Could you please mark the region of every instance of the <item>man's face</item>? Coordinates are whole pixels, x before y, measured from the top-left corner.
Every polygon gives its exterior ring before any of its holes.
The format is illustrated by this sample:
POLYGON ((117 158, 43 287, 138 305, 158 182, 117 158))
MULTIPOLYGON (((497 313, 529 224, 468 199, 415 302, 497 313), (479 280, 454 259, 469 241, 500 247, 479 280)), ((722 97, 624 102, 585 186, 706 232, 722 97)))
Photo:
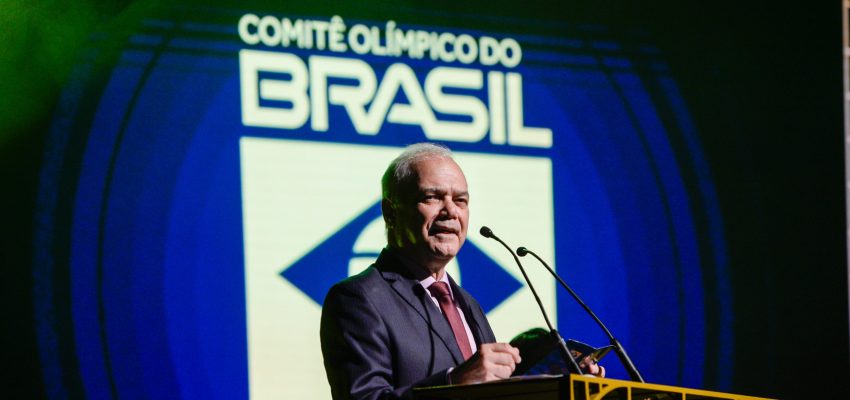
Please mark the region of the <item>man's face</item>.
POLYGON ((469 196, 466 179, 458 165, 449 158, 435 157, 422 160, 413 165, 417 178, 409 185, 400 189, 399 198, 393 212, 393 224, 396 232, 395 245, 421 265, 433 271, 435 266, 442 267, 456 255, 465 241, 467 231, 469 214, 468 208, 469 196))

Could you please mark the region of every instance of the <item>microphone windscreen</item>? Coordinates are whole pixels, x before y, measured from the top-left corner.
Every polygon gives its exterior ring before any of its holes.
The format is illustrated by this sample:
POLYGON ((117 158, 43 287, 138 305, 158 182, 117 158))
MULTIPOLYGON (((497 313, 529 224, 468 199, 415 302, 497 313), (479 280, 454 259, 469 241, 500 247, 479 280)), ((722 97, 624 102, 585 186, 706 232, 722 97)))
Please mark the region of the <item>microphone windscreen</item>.
POLYGON ((482 226, 480 230, 480 234, 483 236, 487 238, 491 238, 493 235, 493 233, 491 229, 486 226, 482 226))

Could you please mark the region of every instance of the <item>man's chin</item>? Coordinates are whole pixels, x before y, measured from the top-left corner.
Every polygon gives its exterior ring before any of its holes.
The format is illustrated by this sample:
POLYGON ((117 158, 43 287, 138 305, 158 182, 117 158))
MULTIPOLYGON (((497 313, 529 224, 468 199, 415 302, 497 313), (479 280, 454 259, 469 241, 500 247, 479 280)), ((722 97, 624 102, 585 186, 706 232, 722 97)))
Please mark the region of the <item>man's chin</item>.
POLYGON ((450 244, 440 243, 432 246, 431 251, 432 255, 439 259, 449 260, 455 257, 461 247, 457 244, 450 244))

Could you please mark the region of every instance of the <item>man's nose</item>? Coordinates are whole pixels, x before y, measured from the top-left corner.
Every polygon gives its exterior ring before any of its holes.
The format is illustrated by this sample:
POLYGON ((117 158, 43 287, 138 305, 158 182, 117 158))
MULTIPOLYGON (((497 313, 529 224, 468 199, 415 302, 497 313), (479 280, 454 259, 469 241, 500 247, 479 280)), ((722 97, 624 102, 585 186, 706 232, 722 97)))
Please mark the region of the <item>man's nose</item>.
POLYGON ((453 218, 451 219, 457 218, 460 214, 460 207, 454 203, 453 199, 449 198, 444 203, 443 210, 448 218, 453 218))

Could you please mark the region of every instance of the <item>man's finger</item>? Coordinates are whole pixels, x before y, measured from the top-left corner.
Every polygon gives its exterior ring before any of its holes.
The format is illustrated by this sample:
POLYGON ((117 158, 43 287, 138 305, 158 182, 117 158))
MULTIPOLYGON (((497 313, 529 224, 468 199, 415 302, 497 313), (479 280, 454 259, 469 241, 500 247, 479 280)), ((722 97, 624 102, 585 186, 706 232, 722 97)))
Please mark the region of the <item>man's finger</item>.
POLYGON ((493 353, 485 360, 493 364, 504 365, 508 365, 513 364, 513 358, 503 353, 493 353))
POLYGON ((521 362, 521 357, 518 348, 514 347, 507 343, 493 343, 490 349, 495 352, 504 353, 510 354, 513 359, 515 363, 521 362))
POLYGON ((514 367, 516 363, 515 358, 510 353, 504 352, 492 352, 484 355, 484 359, 485 361, 493 364, 511 366, 509 367, 514 367))
POLYGON ((502 365, 499 366, 495 366, 487 370, 489 374, 493 379, 502 379, 509 378, 514 370, 502 365))

